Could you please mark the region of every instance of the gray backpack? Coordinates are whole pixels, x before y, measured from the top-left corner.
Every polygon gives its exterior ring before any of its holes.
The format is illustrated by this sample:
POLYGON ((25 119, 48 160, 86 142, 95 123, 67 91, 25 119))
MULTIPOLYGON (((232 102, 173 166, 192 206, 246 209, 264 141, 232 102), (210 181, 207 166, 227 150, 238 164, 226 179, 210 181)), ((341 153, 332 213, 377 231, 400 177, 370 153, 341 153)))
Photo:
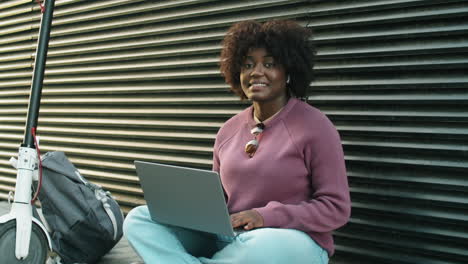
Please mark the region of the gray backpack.
POLYGON ((85 180, 63 152, 49 152, 42 157, 43 174, 42 187, 39 194, 39 198, 42 208, 42 215, 38 215, 48 228, 51 235, 53 251, 59 255, 63 263, 95 263, 115 246, 122 236, 123 214, 117 202, 111 197, 109 192, 105 192, 101 187, 85 180))

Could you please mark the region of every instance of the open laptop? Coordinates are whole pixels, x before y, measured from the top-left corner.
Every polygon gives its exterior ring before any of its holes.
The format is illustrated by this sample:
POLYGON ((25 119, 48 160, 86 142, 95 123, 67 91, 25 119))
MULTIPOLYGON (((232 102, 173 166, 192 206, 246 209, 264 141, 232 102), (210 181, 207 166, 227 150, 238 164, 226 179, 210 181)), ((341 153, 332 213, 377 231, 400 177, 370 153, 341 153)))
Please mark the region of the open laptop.
POLYGON ((220 178, 217 172, 205 170, 154 163, 139 161, 134 161, 137 172, 152 219, 160 223, 231 237, 236 236, 238 232, 233 230, 226 204, 220 178))

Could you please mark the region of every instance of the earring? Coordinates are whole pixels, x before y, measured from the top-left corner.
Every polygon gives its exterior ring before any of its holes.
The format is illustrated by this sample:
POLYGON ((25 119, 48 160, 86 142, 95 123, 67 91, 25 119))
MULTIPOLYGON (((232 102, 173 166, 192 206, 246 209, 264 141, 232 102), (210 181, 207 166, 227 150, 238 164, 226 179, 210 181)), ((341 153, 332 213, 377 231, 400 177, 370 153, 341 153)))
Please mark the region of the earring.
POLYGON ((286 84, 290 84, 290 75, 287 76, 286 84))

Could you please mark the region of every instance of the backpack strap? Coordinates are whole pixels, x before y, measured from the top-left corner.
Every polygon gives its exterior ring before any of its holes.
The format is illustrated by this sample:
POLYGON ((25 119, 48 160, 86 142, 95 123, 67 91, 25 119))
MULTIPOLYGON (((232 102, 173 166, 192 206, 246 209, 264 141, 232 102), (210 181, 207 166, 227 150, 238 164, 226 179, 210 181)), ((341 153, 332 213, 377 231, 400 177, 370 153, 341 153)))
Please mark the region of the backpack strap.
POLYGON ((101 202, 106 213, 110 219, 114 230, 114 241, 117 240, 118 232, 118 227, 117 220, 114 213, 113 212, 109 203, 108 202, 108 197, 106 192, 99 186, 95 184, 89 182, 85 182, 87 186, 94 190, 95 196, 97 200, 101 201, 101 202))
POLYGON ((97 200, 101 201, 101 202, 106 213, 109 217, 111 221, 114 231, 114 235, 113 237, 114 241, 117 240, 118 232, 117 220, 113 212, 110 208, 111 208, 110 204, 106 201, 108 201, 107 193, 102 189, 102 187, 96 184, 91 183, 85 180, 78 171, 79 170, 75 170, 75 173, 78 177, 85 185, 93 190, 94 190, 95 196, 97 200))
POLYGON ((114 231, 114 242, 117 238, 118 232, 117 222, 116 218, 114 214, 110 208, 111 207, 109 203, 107 202, 108 200, 107 196, 103 190, 96 191, 96 197, 102 202, 104 209, 111 220, 114 231), (98 196, 102 197, 103 198, 98 198, 100 197, 98 196), (99 196, 98 195, 99 192, 99 196))

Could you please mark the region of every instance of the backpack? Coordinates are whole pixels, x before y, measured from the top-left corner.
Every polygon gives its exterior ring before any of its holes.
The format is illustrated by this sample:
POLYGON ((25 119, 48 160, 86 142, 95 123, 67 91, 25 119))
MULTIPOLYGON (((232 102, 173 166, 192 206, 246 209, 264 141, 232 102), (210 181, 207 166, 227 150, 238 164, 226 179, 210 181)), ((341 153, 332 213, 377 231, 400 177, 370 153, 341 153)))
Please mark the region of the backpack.
POLYGON ((110 194, 97 185, 85 180, 63 152, 48 152, 42 158, 43 175, 42 182, 42 187, 39 194, 42 210, 42 215, 37 215, 48 229, 51 237, 53 251, 58 254, 62 263, 95 263, 115 246, 122 236, 122 226, 124 217, 118 203, 112 198, 110 194))

